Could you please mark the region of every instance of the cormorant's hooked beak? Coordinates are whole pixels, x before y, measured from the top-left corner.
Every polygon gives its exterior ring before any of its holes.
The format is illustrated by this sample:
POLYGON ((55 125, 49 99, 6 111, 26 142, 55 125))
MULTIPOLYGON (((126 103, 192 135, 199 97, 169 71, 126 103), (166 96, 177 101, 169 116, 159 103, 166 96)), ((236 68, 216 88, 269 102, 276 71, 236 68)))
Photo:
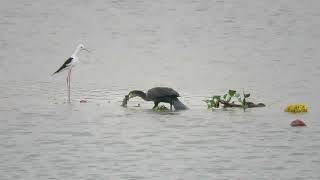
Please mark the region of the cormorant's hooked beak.
POLYGON ((126 107, 127 107, 127 103, 129 100, 128 96, 129 98, 128 94, 127 96, 126 94, 124 98, 121 106, 126 107))

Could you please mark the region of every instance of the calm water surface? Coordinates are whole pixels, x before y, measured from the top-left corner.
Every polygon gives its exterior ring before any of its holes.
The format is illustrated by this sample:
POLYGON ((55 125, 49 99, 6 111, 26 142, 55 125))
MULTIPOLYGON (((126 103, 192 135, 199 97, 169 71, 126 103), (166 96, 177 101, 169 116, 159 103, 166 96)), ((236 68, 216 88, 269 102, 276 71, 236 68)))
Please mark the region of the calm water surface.
POLYGON ((74 179, 78 180, 133 179, 312 179, 320 179, 320 121, 319 104, 320 52, 319 48, 320 34, 320 1, 281 0, 277 1, 204 0, 180 1, 162 0, 80 1, 76 0, 60 1, 2 0, 0 10, 0 179, 74 179), (129 109, 120 107, 123 96, 133 89, 145 90, 155 86, 169 86, 180 92, 182 101, 191 108, 187 112, 156 113, 150 110, 153 104, 139 99, 129 102, 129 109), (250 92, 252 101, 267 103, 267 108, 251 109, 245 112, 236 109, 208 111, 202 100, 214 95, 226 92, 229 88, 250 92), (67 104, 65 73, 50 76, 73 51, 76 45, 81 42, 93 52, 80 54, 80 62, 72 76, 72 104, 67 104), (302 115, 293 115, 282 112, 286 104, 300 102, 308 104, 310 112, 302 115), (289 123, 296 118, 302 118, 308 125, 303 128, 292 128, 289 123), (85 98, 89 103, 78 103, 85 98))

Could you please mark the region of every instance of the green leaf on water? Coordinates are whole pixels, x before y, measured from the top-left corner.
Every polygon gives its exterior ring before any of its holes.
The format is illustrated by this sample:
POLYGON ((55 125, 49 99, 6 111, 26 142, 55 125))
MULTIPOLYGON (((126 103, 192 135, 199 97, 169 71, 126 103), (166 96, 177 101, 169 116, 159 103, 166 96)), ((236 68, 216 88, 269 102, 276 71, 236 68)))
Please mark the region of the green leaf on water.
POLYGON ((240 96, 237 97, 238 101, 238 102, 242 103, 242 97, 240 96))
POLYGON ((221 96, 213 96, 211 100, 209 100, 208 104, 207 102, 208 108, 218 108, 219 106, 219 104, 221 96))
POLYGON ((207 103, 208 109, 212 108, 213 106, 213 104, 211 100, 208 100, 207 103))
POLYGON ((214 108, 219 108, 220 103, 219 102, 218 100, 214 105, 214 108))
POLYGON ((229 90, 228 95, 229 93, 229 96, 233 97, 236 93, 236 91, 234 90, 229 90))
POLYGON ((159 105, 161 106, 157 106, 154 110, 155 111, 162 112, 169 111, 169 109, 165 106, 163 105, 159 105))
POLYGON ((228 94, 225 94, 223 97, 223 98, 225 101, 228 94))
POLYGON ((213 96, 212 99, 215 99, 220 100, 221 96, 213 96))

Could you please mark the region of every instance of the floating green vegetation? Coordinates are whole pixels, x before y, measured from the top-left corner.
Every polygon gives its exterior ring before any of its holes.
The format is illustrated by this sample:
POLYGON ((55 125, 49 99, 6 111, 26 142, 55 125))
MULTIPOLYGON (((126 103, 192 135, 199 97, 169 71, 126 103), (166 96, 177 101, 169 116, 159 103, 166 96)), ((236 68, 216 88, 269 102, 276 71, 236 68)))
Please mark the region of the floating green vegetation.
POLYGON ((232 107, 239 107, 244 109, 258 107, 265 107, 265 104, 261 103, 256 104, 248 101, 247 100, 250 96, 249 92, 248 94, 247 94, 243 92, 242 95, 236 91, 234 90, 229 90, 226 94, 222 96, 217 96, 219 95, 214 96, 210 99, 204 101, 207 103, 208 109, 211 109, 218 108, 221 106, 225 107, 223 108, 232 107), (236 99, 238 103, 238 104, 234 102, 234 99, 236 99))
POLYGON ((166 107, 167 106, 162 105, 158 106, 152 109, 155 111, 162 112, 168 111, 170 110, 166 107))

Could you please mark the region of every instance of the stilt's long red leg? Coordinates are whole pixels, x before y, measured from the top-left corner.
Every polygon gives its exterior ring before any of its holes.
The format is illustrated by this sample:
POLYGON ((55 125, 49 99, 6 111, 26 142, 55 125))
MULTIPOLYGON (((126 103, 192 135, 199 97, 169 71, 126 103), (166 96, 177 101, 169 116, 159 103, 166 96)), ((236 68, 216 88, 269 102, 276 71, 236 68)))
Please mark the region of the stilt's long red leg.
POLYGON ((71 69, 70 69, 67 76, 67 81, 68 95, 68 103, 70 103, 70 75, 71 69))
POLYGON ((70 90, 71 92, 70 88, 71 90, 71 74, 72 68, 70 68, 69 73, 69 98, 68 96, 69 100, 69 104, 71 101, 70 99, 72 98, 70 98, 71 94, 70 90))
POLYGON ((69 96, 69 71, 66 79, 67 83, 68 98, 69 96))

